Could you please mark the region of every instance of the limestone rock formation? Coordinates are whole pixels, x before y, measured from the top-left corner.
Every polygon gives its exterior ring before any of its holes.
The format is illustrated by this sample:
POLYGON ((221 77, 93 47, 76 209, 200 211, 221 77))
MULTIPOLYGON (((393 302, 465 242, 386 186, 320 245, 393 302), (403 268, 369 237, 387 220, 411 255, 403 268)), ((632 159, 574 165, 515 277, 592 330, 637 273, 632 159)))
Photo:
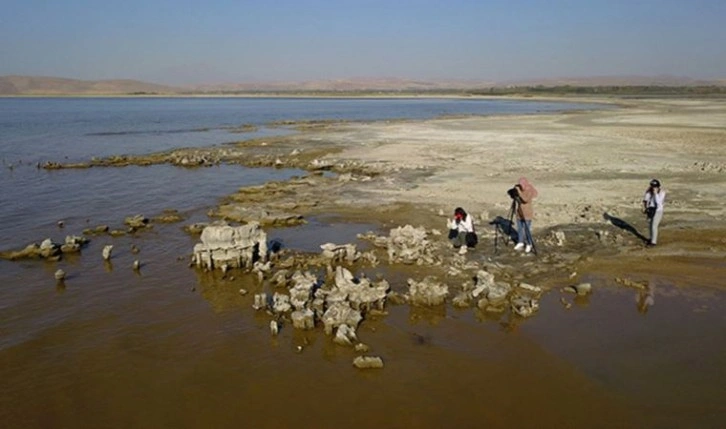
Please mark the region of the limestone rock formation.
POLYGON ((235 227, 224 223, 210 225, 204 228, 200 237, 201 243, 195 244, 193 260, 198 267, 212 270, 216 268, 221 269, 225 266, 233 268, 252 268, 256 261, 267 261, 267 235, 256 221, 245 225, 235 227))

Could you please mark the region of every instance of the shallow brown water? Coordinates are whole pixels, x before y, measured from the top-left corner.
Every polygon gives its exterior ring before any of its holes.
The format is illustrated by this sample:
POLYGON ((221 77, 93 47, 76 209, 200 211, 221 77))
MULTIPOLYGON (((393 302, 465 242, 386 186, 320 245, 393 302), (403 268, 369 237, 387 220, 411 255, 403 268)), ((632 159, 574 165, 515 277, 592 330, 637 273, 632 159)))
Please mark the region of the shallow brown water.
MULTIPOLYGON (((194 240, 178 231, 179 225, 160 226, 142 236, 115 239, 113 266, 104 265, 99 254, 105 239, 94 240, 81 256, 58 263, 0 261, 2 288, 0 336, 0 420, 3 428, 255 427, 424 427, 720 427, 726 412, 722 399, 726 350, 723 340, 726 304, 722 291, 706 287, 713 278, 684 283, 677 277, 648 277, 654 288, 654 304, 643 313, 637 306, 638 291, 616 285, 611 276, 594 269, 581 280, 593 282, 595 293, 581 300, 553 289, 543 297, 538 315, 526 320, 484 313, 475 309, 389 307, 389 315, 362 323, 358 337, 386 362, 383 370, 357 371, 351 364, 355 351, 334 345, 321 329, 302 333, 284 325, 279 337, 270 337, 268 316, 252 311, 253 293, 261 290, 256 282, 239 275, 233 280, 186 267, 194 240), (52 274, 60 266, 70 274, 65 289, 56 289, 52 274), (130 267, 135 257, 145 263, 139 276, 130 267), (139 256, 129 253, 131 242, 143 249, 139 256), (568 310, 560 302, 561 297, 574 305, 568 310), (242 286, 251 292, 244 297, 237 293, 242 286)), ((281 237, 320 237, 331 232, 319 224, 311 229, 281 232, 281 237)), ((352 231, 334 229, 333 233, 350 242, 352 231)), ((400 290, 405 285, 392 274, 393 288, 400 290)))

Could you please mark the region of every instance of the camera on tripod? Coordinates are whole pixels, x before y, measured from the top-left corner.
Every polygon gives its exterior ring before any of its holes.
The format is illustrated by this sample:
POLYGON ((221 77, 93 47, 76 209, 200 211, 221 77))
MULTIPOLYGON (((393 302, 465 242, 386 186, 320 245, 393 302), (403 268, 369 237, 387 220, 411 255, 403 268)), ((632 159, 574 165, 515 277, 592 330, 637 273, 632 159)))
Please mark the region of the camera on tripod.
POLYGON ((520 185, 515 185, 515 186, 508 190, 507 193, 510 197, 510 198, 519 203, 521 203, 522 202, 519 193, 518 189, 522 190, 520 185))

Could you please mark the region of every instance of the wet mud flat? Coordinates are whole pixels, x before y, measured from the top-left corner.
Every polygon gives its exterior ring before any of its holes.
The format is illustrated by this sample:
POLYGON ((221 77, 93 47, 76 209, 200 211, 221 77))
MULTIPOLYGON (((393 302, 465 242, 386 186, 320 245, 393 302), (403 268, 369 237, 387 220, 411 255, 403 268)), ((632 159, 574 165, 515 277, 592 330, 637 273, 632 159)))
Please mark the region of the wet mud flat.
MULTIPOLYGON (((684 162, 677 173, 683 180, 675 188, 672 215, 662 229, 662 242, 656 249, 644 249, 641 235, 646 234, 638 210, 642 166, 634 161, 633 171, 607 172, 624 169, 623 162, 599 165, 597 175, 556 169, 557 159, 535 168, 535 174, 554 183, 539 189, 563 198, 542 200, 536 235, 538 255, 517 254, 506 240, 493 247, 502 232, 493 222, 506 216, 509 201, 500 197, 518 173, 514 164, 494 162, 475 178, 484 185, 465 182, 469 171, 447 170, 448 158, 414 141, 390 149, 381 136, 396 131, 346 125, 282 139, 247 142, 192 164, 224 162, 305 168, 310 174, 287 181, 240 189, 209 215, 235 223, 262 222, 266 228, 302 229, 306 243, 319 237, 314 228, 299 221, 326 215, 325 224, 338 224, 340 238, 370 248, 370 239, 350 237, 360 224, 374 225, 379 236, 410 223, 426 230, 435 264, 345 264, 354 274, 386 278, 393 292, 405 294, 408 280, 433 276, 449 287, 452 298, 483 268, 509 284, 527 283, 543 289, 538 311, 531 318, 480 309, 475 303, 456 309, 450 301, 435 307, 387 303, 385 313, 364 319, 356 334, 386 363, 382 370, 359 371, 350 366, 356 351, 333 344, 320 328, 303 332, 284 324, 277 337, 270 334, 268 314, 252 310, 255 295, 266 287, 250 272, 206 272, 188 268, 185 260, 162 263, 155 281, 142 276, 145 286, 136 291, 122 290, 120 308, 139 307, 138 320, 117 316, 71 326, 94 334, 95 340, 76 340, 69 362, 98 363, 89 371, 71 371, 38 354, 66 341, 66 330, 2 353, 12 366, 28 370, 7 375, 22 401, 11 400, 13 421, 36 424, 50 418, 80 424, 80 414, 63 407, 63 386, 77 389, 68 401, 74 407, 90 405, 99 412, 82 413, 87 420, 121 425, 158 423, 194 427, 210 424, 230 426, 245 420, 263 428, 299 424, 299 415, 308 415, 317 427, 383 425, 387 427, 419 426, 572 427, 680 427, 691 424, 707 427, 721 421, 725 408, 717 401, 719 384, 714 382, 726 355, 718 339, 724 328, 723 276, 724 230, 708 219, 720 213, 711 190, 724 183, 717 166, 705 175, 684 162), (481 244, 463 257, 448 247, 443 226, 453 204, 464 205, 476 215, 481 244), (40 377, 55 375, 61 384, 38 383, 52 400, 32 397, 21 381, 31 369, 40 377), (611 187, 578 196, 571 186, 604 182, 613 177, 611 187), (593 293, 581 297, 567 292, 569 285, 590 282, 593 293), (638 195, 629 199, 615 194, 632 184, 638 195), (107 407, 94 393, 106 392, 118 407, 107 407), (140 397, 148 398, 142 414, 133 411, 140 397), (679 193, 678 187, 687 188, 697 181, 700 191, 679 193), (359 151, 360 145, 375 153, 373 161, 359 151), (471 203, 469 195, 481 195, 482 202, 471 203), (169 416, 172 405, 184 408, 169 416), (189 293, 180 297, 181 284, 189 293)), ((325 267, 312 264, 318 254, 284 251, 281 256, 292 257, 324 276, 325 267)), ((167 153, 123 161, 141 165, 169 162, 167 153)), ((440 137, 457 132, 456 124, 434 122, 440 137)), ((190 248, 196 238, 183 235, 172 240, 190 248)), ((185 159, 197 159, 195 150, 189 150, 185 159)), ((420 139, 431 139, 430 129, 420 139)))
MULTIPOLYGON (((116 238, 117 254, 110 270, 90 255, 100 248, 89 247, 77 262, 81 274, 69 279, 63 292, 52 287, 53 265, 38 272, 37 262, 24 268, 35 273, 19 311, 45 312, 65 321, 2 352, 4 389, 1 397, 3 420, 16 427, 72 426, 76 427, 235 426, 371 427, 439 427, 453 425, 465 427, 559 427, 565 422, 573 427, 718 427, 723 413, 718 376, 724 363, 721 336, 726 305, 720 290, 645 271, 621 269, 615 278, 611 267, 577 268, 594 289, 583 297, 561 290, 572 280, 552 278, 535 317, 521 318, 508 311, 500 313, 443 305, 431 307, 388 304, 385 314, 364 319, 357 332, 358 338, 386 362, 381 370, 353 369, 354 348, 335 345, 321 327, 305 332, 283 323, 277 337, 269 334, 270 315, 253 309, 253 295, 266 289, 254 276, 189 269, 183 246, 194 242, 171 225, 162 231, 163 240, 148 236, 134 239, 148 262, 137 275, 129 268, 133 255, 124 250, 130 237, 116 238), (180 249, 155 259, 149 255, 172 244, 180 249), (641 303, 646 292, 654 299, 646 307, 641 303), (631 279, 632 285, 622 284, 617 278, 631 279)), ((405 280, 429 272, 426 266, 360 268, 388 279, 394 291, 405 292, 405 280)), ((493 257, 484 246, 465 255, 472 260, 493 257)), ((510 248, 498 254, 499 260, 524 259, 510 248)), ((340 238, 350 238, 351 231, 335 228, 340 238)), ((330 232, 320 225, 317 235, 330 232)))

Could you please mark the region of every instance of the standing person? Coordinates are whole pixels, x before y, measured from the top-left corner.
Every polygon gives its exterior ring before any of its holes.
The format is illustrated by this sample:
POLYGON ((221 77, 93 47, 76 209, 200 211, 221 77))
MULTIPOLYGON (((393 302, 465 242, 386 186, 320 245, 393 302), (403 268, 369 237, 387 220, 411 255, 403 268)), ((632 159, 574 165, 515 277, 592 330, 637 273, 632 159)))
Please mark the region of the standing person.
POLYGON ((534 214, 532 201, 538 196, 538 192, 530 182, 525 177, 521 177, 513 189, 516 189, 518 198, 517 199, 518 204, 517 213, 517 228, 518 242, 514 249, 518 251, 524 249, 526 253, 531 252, 533 243, 531 235, 531 224, 534 214))
POLYGON ((457 207, 454 212, 454 217, 446 222, 449 229, 449 238, 454 248, 459 249, 459 254, 466 254, 468 247, 474 248, 477 243, 477 237, 474 228, 472 217, 461 207, 457 207))
POLYGON ((666 194, 665 190, 661 189, 661 184, 658 179, 653 179, 649 184, 649 186, 643 197, 643 213, 645 213, 649 221, 650 238, 646 245, 650 247, 657 245, 658 233, 658 228, 663 216, 663 210, 666 194))

